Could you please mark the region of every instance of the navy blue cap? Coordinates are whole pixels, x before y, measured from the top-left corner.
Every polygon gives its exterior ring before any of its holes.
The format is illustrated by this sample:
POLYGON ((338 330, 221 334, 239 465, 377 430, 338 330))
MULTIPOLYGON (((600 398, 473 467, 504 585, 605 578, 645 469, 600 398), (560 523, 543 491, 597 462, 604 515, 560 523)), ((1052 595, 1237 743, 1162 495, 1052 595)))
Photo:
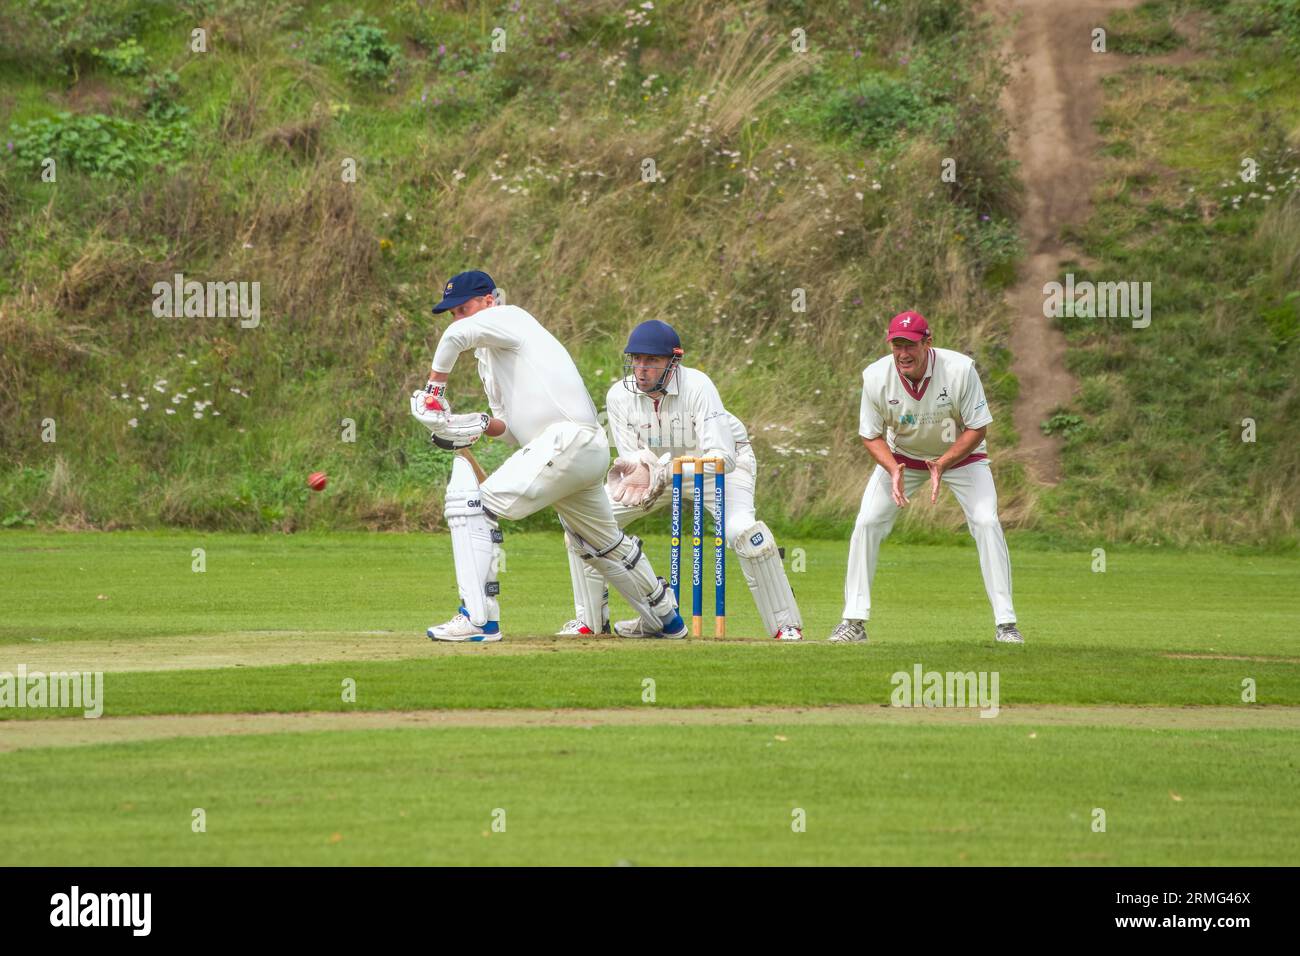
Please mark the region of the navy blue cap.
POLYGON ((662 356, 682 356, 683 352, 679 337, 673 327, 659 320, 648 320, 635 327, 629 337, 623 353, 662 356))
POLYGON ((493 293, 496 287, 492 279, 487 273, 480 271, 467 271, 454 276, 445 284, 442 300, 433 307, 432 312, 437 314, 451 310, 469 299, 493 293))

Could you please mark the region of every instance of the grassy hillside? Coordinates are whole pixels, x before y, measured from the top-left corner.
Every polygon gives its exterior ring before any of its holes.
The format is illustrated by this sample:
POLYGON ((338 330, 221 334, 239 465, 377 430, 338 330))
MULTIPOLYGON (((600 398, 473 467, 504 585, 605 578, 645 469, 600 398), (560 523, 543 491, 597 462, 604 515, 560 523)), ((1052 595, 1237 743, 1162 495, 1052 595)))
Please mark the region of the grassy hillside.
POLYGON ((1112 46, 1137 54, 1137 66, 1106 82, 1106 105, 1101 121, 1105 159, 1094 215, 1076 236, 1090 262, 1066 264, 1077 280, 1151 282, 1153 308, 1149 328, 1134 328, 1128 319, 1066 318, 1061 321, 1072 344, 1068 362, 1082 384, 1079 401, 1056 420, 1066 435, 1065 466, 1068 477, 1052 504, 1099 538, 1181 544, 1201 540, 1296 543, 1295 475, 1300 471, 1300 78, 1300 1, 1163 0, 1110 20, 1112 46), (1244 181, 1246 159, 1255 162, 1254 181, 1244 181))
MULTIPOLYGON (((997 100, 1005 77, 996 32, 960 0, 730 3, 295 3, 20 0, 0 16, 0 522, 88 527, 167 525, 254 530, 438 527, 447 464, 407 415, 404 396, 423 379, 442 322, 428 313, 441 281, 461 268, 486 267, 512 300, 534 312, 568 344, 598 401, 616 372, 625 331, 648 316, 678 324, 691 362, 707 369, 757 440, 765 517, 779 528, 836 530, 852 520, 867 468, 856 434, 859 370, 879 354, 884 320, 906 306, 929 315, 943 344, 977 355, 995 408, 994 454, 1012 447, 1009 319, 1000 292, 1014 275, 1017 189, 997 100), (180 272, 188 279, 261 282, 261 321, 154 317, 152 286, 180 272), (305 474, 320 467, 333 476, 328 507, 309 507, 305 474), (940 181, 943 159, 956 160, 957 182, 940 181), (43 158, 55 158, 56 182, 41 180, 43 158), (196 28, 206 30, 206 53, 190 49, 196 28), (806 290, 807 311, 792 311, 794 289, 806 290)), ((1202 356, 1203 328, 1177 333, 1163 314, 1145 339, 1116 350, 1097 327, 1074 330, 1085 399, 1060 419, 1071 430, 1065 486, 1044 498, 1008 460, 997 467, 1008 522, 1070 538, 1104 533, 1139 540, 1257 540, 1292 533, 1279 454, 1295 354, 1249 323, 1221 323, 1229 355, 1202 356), (1122 437, 1106 419, 1123 376, 1142 377, 1144 347, 1168 357, 1170 334, 1188 342, 1180 360, 1258 370, 1251 406, 1264 439, 1244 453, 1205 455, 1194 403, 1154 391, 1145 417, 1167 431, 1167 444, 1122 437)), ((1129 177, 1114 199, 1136 210, 1088 227, 1102 268, 1125 269, 1118 250, 1169 271, 1160 280, 1212 296, 1239 290, 1224 316, 1277 314, 1284 329, 1295 272, 1280 211, 1235 210, 1224 228, 1151 201, 1129 177), (1213 230, 1206 264, 1168 246, 1181 229, 1213 230)), ((1276 13, 1217 38, 1204 119, 1224 139, 1223 171, 1183 172, 1206 158, 1193 139, 1166 141, 1150 115, 1191 122, 1152 103, 1124 114, 1158 144, 1177 184, 1227 179, 1238 158, 1229 131, 1270 109, 1282 133, 1296 126, 1286 3, 1276 13), (1230 92, 1260 84, 1239 65, 1249 62, 1274 84, 1245 110, 1230 92)), ((945 536, 961 522, 952 501, 908 515, 903 533, 945 536)), ((452 378, 463 407, 483 407, 471 362, 452 378)), ((1212 444, 1239 412, 1226 396, 1213 412, 1212 444)), ((479 456, 490 468, 509 450, 486 442, 479 456)), ((1185 292, 1186 316, 1213 315, 1185 292)), ((1143 19, 1130 28, 1140 39, 1159 30, 1143 19)), ((1182 368, 1197 389, 1216 380, 1182 368)))

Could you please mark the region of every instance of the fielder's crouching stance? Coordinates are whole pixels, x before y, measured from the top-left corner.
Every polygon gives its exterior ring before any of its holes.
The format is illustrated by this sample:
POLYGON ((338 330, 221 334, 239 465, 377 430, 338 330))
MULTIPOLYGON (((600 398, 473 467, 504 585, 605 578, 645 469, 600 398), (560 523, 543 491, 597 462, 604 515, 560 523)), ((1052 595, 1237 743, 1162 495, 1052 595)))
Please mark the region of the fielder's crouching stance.
POLYGON ((881 543, 889 534, 899 510, 909 502, 907 496, 929 480, 932 501, 937 499, 940 480, 950 487, 962 508, 977 549, 987 595, 994 611, 997 642, 1023 643, 1012 602, 1010 556, 997 514, 997 496, 986 453, 984 436, 992 419, 973 359, 958 352, 932 347, 929 325, 919 313, 908 311, 893 317, 887 335, 892 352, 864 369, 859 433, 877 464, 868 481, 850 545, 843 619, 827 640, 834 643, 865 642, 871 603, 870 590, 881 543))
MULTIPOLYGON (((664 505, 672 459, 683 456, 723 459, 725 463, 727 498, 724 535, 736 555, 768 636, 793 642, 802 639, 801 617, 774 538, 766 524, 756 519, 754 504, 756 461, 744 425, 724 408, 717 389, 705 373, 679 364, 684 353, 677 332, 665 322, 653 320, 639 324, 630 334, 625 350, 625 377, 611 386, 607 396, 607 415, 619 456, 610 469, 606 488, 616 521, 622 527, 664 505)), ((559 634, 593 633, 608 629, 608 594, 590 567, 570 559, 576 617, 559 634)), ((615 631, 622 636, 641 636, 642 621, 617 621, 615 631)), ((683 473, 683 496, 693 498, 693 468, 688 464, 683 473)), ((710 495, 706 503, 716 523, 715 503, 710 495)))
POLYGON ((497 572, 502 551, 498 518, 519 519, 552 505, 566 530, 566 540, 603 584, 611 583, 636 611, 645 636, 679 638, 687 634, 670 588, 654 572, 637 539, 624 535, 614 518, 602 484, 609 459, 608 443, 589 395, 568 352, 532 315, 517 306, 496 304, 492 279, 483 272, 466 272, 450 279, 434 312, 451 311, 454 320, 442 335, 435 354, 428 386, 411 397, 411 413, 431 431, 431 441, 447 450, 465 449, 485 434, 523 446, 480 485, 468 461, 456 456, 444 501, 461 604, 458 615, 426 632, 433 640, 485 642, 501 641, 497 572), (492 413, 453 414, 446 398, 446 381, 460 354, 473 348, 492 413))

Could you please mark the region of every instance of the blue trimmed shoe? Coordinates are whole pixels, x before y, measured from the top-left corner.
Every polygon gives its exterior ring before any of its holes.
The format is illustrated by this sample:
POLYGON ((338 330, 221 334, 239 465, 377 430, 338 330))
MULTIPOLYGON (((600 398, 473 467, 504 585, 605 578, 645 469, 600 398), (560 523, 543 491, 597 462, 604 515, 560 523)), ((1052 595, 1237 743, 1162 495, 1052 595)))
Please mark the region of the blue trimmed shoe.
POLYGON ((429 638, 436 641, 481 643, 498 642, 502 640, 498 621, 488 621, 481 627, 472 623, 464 608, 460 608, 459 613, 446 623, 428 628, 426 633, 429 638))

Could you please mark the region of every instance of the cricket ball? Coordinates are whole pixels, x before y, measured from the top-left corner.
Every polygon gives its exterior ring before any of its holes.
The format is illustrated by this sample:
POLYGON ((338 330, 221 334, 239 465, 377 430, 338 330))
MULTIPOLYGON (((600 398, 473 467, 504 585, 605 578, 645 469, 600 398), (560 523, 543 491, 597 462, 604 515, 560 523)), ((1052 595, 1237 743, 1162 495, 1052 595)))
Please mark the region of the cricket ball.
POLYGON ((308 484, 311 489, 318 492, 322 490, 326 487, 327 479, 327 475, 323 472, 318 471, 311 474, 308 478, 308 484))

